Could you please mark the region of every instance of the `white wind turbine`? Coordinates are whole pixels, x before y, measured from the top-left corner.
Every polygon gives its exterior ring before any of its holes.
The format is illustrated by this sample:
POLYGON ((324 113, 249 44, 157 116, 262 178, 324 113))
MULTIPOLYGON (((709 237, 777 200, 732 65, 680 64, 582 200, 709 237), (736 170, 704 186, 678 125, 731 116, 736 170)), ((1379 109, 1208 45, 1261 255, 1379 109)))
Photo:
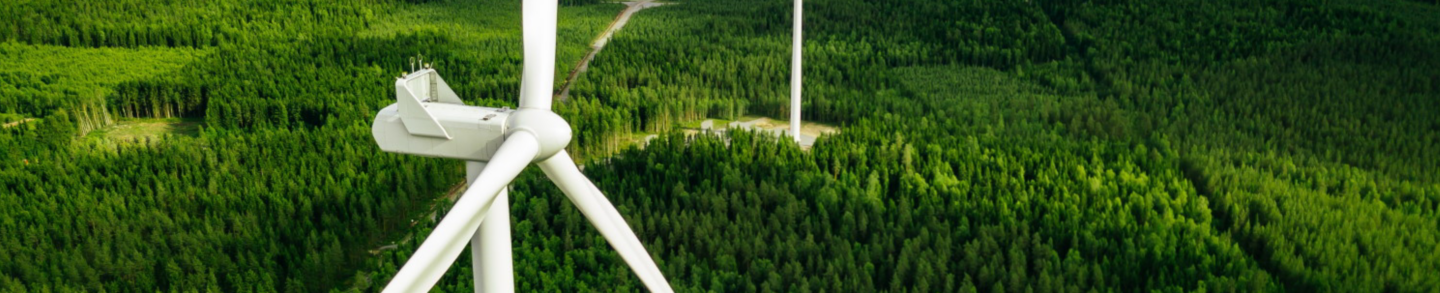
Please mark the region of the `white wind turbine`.
POLYGON ((792 54, 791 77, 791 101, 790 134, 796 143, 802 143, 801 124, 802 66, 802 60, 801 55, 803 47, 802 40, 802 13, 803 7, 802 0, 794 0, 794 4, 792 32, 792 54))
POLYGON ((468 242, 472 245, 476 291, 491 292, 514 292, 513 264, 511 257, 507 185, 528 165, 535 162, 620 254, 651 292, 673 292, 658 267, 616 209, 580 171, 564 149, 572 138, 572 130, 566 121, 551 111, 558 0, 524 0, 522 23, 524 48, 523 73, 519 109, 465 106, 434 69, 422 63, 421 69, 396 80, 397 102, 380 110, 371 131, 382 151, 466 160, 469 187, 386 287, 383 292, 427 292, 458 257, 468 242))

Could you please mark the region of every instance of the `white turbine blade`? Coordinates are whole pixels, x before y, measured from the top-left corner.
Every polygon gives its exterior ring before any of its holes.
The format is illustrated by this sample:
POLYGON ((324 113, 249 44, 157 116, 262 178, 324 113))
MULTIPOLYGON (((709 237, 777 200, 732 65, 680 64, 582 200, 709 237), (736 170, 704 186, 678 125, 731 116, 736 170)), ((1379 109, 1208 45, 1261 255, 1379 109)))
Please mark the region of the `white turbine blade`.
POLYGON ((462 196, 385 288, 382 292, 428 292, 456 259, 470 241, 499 192, 509 184, 534 158, 539 149, 538 141, 530 133, 521 131, 510 135, 500 147, 491 160, 462 196))
POLYGON ((519 102, 521 108, 551 109, 554 80, 556 44, 558 13, 558 0, 524 0, 522 6, 523 64, 522 95, 519 102))
POLYGON ((539 163, 540 167, 551 180, 561 189, 617 251, 651 292, 669 293, 673 291, 656 264, 645 249, 635 234, 626 223, 618 211, 579 170, 566 152, 562 150, 550 158, 539 163))

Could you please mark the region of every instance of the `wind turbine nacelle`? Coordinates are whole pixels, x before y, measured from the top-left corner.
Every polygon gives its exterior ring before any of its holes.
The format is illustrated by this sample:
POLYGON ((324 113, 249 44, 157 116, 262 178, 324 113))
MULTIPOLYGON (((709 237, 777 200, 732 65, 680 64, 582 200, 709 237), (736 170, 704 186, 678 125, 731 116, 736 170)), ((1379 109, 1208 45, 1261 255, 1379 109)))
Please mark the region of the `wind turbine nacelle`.
POLYGON ((434 69, 424 69, 397 79, 396 84, 397 102, 382 109, 376 116, 372 129, 372 134, 381 149, 388 152, 473 161, 488 162, 503 142, 507 131, 507 120, 515 111, 510 109, 481 107, 464 105, 434 69))

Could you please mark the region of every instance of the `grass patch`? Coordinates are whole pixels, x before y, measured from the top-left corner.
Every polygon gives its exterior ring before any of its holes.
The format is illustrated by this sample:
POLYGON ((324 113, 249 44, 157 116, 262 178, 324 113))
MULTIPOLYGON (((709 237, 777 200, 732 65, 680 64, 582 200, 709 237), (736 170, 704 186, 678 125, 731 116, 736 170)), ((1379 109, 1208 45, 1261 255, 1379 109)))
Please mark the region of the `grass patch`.
MULTIPOLYGON (((753 123, 754 128, 769 130, 774 129, 789 129, 789 121, 760 116, 751 116, 747 115, 741 117, 737 120, 713 119, 712 129, 728 129, 731 122, 740 122, 753 123)), ((801 121, 801 133, 807 135, 817 137, 823 135, 835 133, 839 131, 839 127, 828 124, 806 121, 801 121)), ((678 124, 680 129, 689 130, 701 130, 701 124, 706 120, 697 120, 693 121, 689 121, 678 124)))
POLYGON ((643 147, 646 141, 646 138, 655 134, 651 133, 638 132, 636 133, 627 134, 621 136, 621 149, 626 148, 631 145, 637 145, 643 147))
POLYGON ((700 130, 704 121, 709 120, 714 120, 712 127, 715 128, 723 128, 733 120, 717 119, 703 119, 701 120, 696 120, 683 122, 678 124, 679 129, 685 129, 700 130))
POLYGON ((198 136, 203 119, 195 118, 133 118, 118 120, 113 126, 90 132, 89 137, 115 141, 138 142, 158 140, 171 137, 193 137, 198 136))

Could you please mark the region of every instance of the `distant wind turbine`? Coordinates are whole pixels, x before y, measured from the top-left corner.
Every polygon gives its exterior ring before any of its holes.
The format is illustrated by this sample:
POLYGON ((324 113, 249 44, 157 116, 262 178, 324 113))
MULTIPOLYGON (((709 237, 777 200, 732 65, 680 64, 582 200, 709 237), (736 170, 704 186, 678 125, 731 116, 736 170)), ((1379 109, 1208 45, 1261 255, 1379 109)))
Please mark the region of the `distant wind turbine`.
POLYGON ((791 102, 790 133, 795 142, 801 143, 800 123, 801 119, 802 63, 801 55, 802 51, 802 0, 794 0, 792 43, 791 89, 791 102))

